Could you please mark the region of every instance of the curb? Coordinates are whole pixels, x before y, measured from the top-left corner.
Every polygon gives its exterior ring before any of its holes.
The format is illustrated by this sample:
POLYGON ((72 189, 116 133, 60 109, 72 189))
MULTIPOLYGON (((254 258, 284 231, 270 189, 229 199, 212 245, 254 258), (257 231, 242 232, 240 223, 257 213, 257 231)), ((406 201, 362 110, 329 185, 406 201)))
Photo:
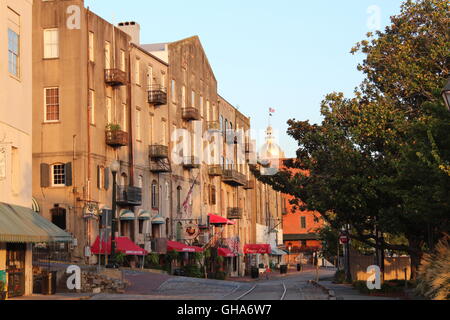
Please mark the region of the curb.
POLYGON ((328 296, 328 300, 337 300, 334 290, 329 289, 326 287, 322 285, 314 280, 309 280, 308 282, 313 285, 323 290, 328 296))

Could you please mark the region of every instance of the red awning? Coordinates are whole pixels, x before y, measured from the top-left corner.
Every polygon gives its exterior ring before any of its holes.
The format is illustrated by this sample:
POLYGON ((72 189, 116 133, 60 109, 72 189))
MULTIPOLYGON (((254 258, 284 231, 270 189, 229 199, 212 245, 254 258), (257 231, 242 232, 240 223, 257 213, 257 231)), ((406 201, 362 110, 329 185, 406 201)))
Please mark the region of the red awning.
POLYGON ((226 248, 218 248, 218 255, 224 257, 231 258, 229 257, 234 257, 237 255, 230 250, 226 248))
POLYGON ((167 251, 187 252, 203 252, 203 248, 193 246, 189 246, 178 242, 171 241, 167 241, 167 251))
POLYGON ((247 254, 270 254, 271 252, 271 246, 268 244, 248 244, 244 246, 244 253, 247 254))
POLYGON ((236 223, 233 221, 228 219, 217 215, 211 214, 209 214, 209 220, 210 224, 217 225, 233 225, 236 223))
MULTIPOLYGON (((138 246, 127 237, 117 237, 116 240, 116 251, 119 252, 126 254, 124 255, 130 255, 145 256, 149 253, 147 251, 138 246)), ((100 240, 98 236, 91 248, 91 253, 96 254, 111 254, 111 240, 103 241, 100 249, 100 240)))

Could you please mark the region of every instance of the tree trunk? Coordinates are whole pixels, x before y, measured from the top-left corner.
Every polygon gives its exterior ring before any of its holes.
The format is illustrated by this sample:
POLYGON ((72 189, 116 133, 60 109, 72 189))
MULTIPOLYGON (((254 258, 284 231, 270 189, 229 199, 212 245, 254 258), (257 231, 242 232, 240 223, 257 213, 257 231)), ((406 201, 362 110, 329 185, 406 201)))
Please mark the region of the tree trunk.
POLYGON ((423 242, 422 240, 415 238, 408 238, 409 245, 411 249, 410 253, 409 251, 411 262, 411 280, 416 280, 418 275, 418 269, 420 265, 423 254, 422 250, 423 242))

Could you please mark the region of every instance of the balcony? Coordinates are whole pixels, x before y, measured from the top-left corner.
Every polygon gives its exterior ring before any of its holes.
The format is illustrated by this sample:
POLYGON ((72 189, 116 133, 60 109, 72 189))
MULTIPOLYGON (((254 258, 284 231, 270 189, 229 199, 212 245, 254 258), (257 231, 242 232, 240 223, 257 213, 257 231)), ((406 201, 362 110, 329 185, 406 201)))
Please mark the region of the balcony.
POLYGON ((245 186, 246 182, 246 176, 243 174, 235 170, 224 170, 223 173, 222 182, 226 183, 232 186, 245 186))
POLYGON ((148 92, 148 102, 149 104, 153 104, 154 106, 165 105, 167 104, 167 92, 166 88, 160 85, 154 85, 149 87, 148 92))
POLYGON ((107 130, 106 133, 106 144, 114 148, 118 148, 120 147, 127 146, 129 142, 129 137, 128 133, 120 130, 107 130))
POLYGON ((188 121, 197 121, 201 119, 201 116, 199 110, 195 108, 189 107, 191 108, 183 108, 182 111, 182 116, 183 120, 188 121))
POLYGON ((126 84, 127 82, 127 73, 119 69, 105 69, 105 82, 106 84, 114 87, 117 86, 122 86, 126 84))
POLYGON ((199 169, 200 167, 200 162, 198 157, 192 156, 187 156, 183 158, 183 167, 186 169, 199 169))
POLYGON ((162 161, 154 161, 150 162, 150 168, 149 168, 152 173, 169 173, 171 172, 171 168, 170 163, 162 161))
POLYGON ((220 127, 220 122, 218 121, 208 121, 207 124, 207 130, 213 132, 221 132, 220 127))
POLYGON ((127 186, 118 186, 117 188, 116 201, 118 205, 125 206, 140 206, 142 203, 142 189, 137 187, 127 186))
POLYGON ((233 220, 239 220, 243 218, 243 209, 241 208, 235 207, 231 207, 227 209, 227 213, 228 219, 233 220))
POLYGON ((223 172, 222 167, 219 165, 209 165, 208 170, 208 174, 211 176, 222 176, 223 172))
POLYGON ((168 147, 163 145, 150 145, 149 148, 149 157, 153 159, 164 159, 168 158, 169 150, 168 152, 168 147))
POLYGON ((253 180, 247 180, 245 186, 244 184, 244 189, 248 190, 255 189, 255 181, 253 180))

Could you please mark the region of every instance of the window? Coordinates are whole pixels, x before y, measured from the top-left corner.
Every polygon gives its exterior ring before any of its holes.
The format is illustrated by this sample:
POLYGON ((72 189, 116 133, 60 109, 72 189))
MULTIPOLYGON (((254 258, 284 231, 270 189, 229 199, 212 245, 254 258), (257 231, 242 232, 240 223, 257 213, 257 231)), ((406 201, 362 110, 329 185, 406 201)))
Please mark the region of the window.
POLYGON ((196 100, 196 95, 194 91, 192 91, 191 94, 191 107, 195 108, 196 106, 196 102, 195 98, 196 100))
POLYGON ((171 84, 171 92, 172 102, 176 102, 176 84, 175 80, 172 79, 171 84))
POLYGON ((152 208, 154 209, 158 209, 158 185, 156 181, 153 181, 151 187, 151 200, 152 208))
POLYGON ((104 171, 104 167, 100 166, 98 166, 97 171, 97 175, 98 181, 97 183, 98 189, 104 189, 105 183, 105 181, 104 176, 105 178, 104 171))
POLYGON ((111 46, 110 42, 106 41, 105 42, 105 69, 111 69, 111 46))
POLYGON ((58 205, 54 205, 56 206, 50 210, 52 222, 54 224, 58 227, 63 230, 66 230, 66 211, 64 208, 60 208, 58 205))
POLYGON ((166 201, 168 201, 170 196, 170 189, 169 182, 165 182, 165 191, 166 201))
POLYGON ((200 112, 202 117, 204 117, 204 109, 203 100, 203 96, 200 96, 200 112))
POLYGON ((107 120, 107 124, 111 124, 112 122, 112 98, 110 97, 106 97, 106 104, 107 120))
POLYGON ((167 125, 166 121, 163 120, 162 122, 162 126, 161 141, 162 145, 165 146, 167 145, 167 141, 166 137, 167 133, 167 125))
POLYGON ((19 77, 19 49, 20 45, 19 40, 19 36, 17 33, 10 29, 8 29, 8 69, 10 74, 14 76, 19 77))
POLYGON ((140 60, 138 59, 136 59, 135 70, 135 82, 138 86, 139 85, 141 84, 140 77, 140 60))
POLYGON ((126 104, 122 104, 122 129, 123 131, 127 131, 127 108, 126 104))
MULTIPOLYGON (((207 121, 211 121, 210 105, 210 101, 208 100, 207 99, 206 106, 206 117, 207 121)), ((214 117, 213 120, 215 120, 214 117)))
POLYGON ((126 70, 126 56, 125 51, 121 49, 120 52, 120 70, 125 72, 126 70))
POLYGON ((91 89, 89 91, 89 105, 90 117, 90 121, 91 125, 95 125, 95 91, 91 89))
POLYGON ((52 166, 52 186, 64 186, 66 185, 66 181, 65 166, 64 164, 56 164, 52 166))
POLYGON ((183 84, 182 89, 182 108, 186 108, 186 88, 183 84))
POLYGON ((153 83, 153 70, 152 66, 148 66, 147 75, 147 84, 148 88, 152 88, 151 87, 153 83))
POLYGON ((141 112, 140 110, 136 110, 136 139, 137 141, 141 141, 141 112))
POLYGON ((60 111, 59 92, 59 88, 45 88, 44 91, 45 114, 45 122, 52 122, 59 121, 60 119, 60 111))
POLYGON ((20 192, 21 177, 19 149, 18 148, 13 146, 11 149, 11 190, 14 195, 18 195, 20 192))
POLYGON ((164 88, 166 88, 166 76, 163 72, 161 75, 161 86, 164 88))
POLYGON ((177 213, 181 213, 181 190, 182 190, 181 186, 178 186, 177 189, 177 213))
POLYGON ((138 187, 142 189, 143 187, 143 176, 141 175, 139 175, 138 180, 138 187))
POLYGON ((57 58, 59 57, 59 30, 57 29, 45 29, 44 32, 44 59, 48 59, 57 58))
POLYGON ((302 229, 306 229, 307 225, 306 227, 306 217, 302 216, 304 217, 301 217, 301 227, 302 229))
POLYGON ((213 185, 211 185, 210 188, 210 204, 212 205, 216 205, 216 187, 213 185))
POLYGON ((89 60, 92 62, 94 62, 95 57, 94 46, 94 34, 93 32, 89 32, 89 60))

